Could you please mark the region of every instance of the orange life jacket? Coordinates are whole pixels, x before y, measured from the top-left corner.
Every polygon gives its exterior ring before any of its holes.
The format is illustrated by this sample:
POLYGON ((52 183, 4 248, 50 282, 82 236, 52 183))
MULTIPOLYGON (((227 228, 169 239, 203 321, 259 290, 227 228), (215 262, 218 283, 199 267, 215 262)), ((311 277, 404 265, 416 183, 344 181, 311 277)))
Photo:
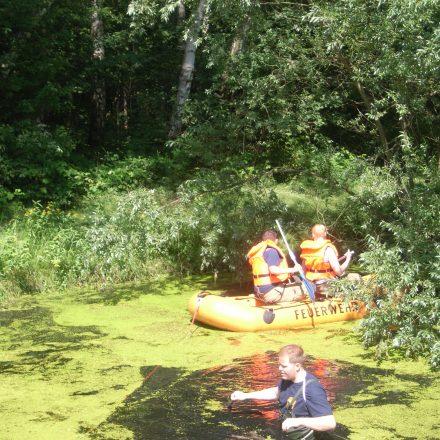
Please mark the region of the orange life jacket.
POLYGON ((289 274, 278 274, 280 275, 270 274, 269 267, 264 258, 264 253, 267 248, 273 248, 278 252, 282 259, 278 266, 281 268, 288 268, 288 264, 285 256, 282 250, 271 240, 267 240, 259 243, 251 248, 247 255, 248 260, 252 267, 252 271, 254 280, 254 284, 256 287, 260 286, 280 283, 288 279, 289 274))
POLYGON ((330 240, 317 241, 311 240, 304 240, 300 246, 302 251, 300 256, 306 269, 306 278, 311 281, 332 279, 336 277, 335 273, 332 269, 330 264, 324 261, 325 250, 329 247, 335 251, 336 256, 338 256, 338 252, 335 246, 331 242, 330 240))

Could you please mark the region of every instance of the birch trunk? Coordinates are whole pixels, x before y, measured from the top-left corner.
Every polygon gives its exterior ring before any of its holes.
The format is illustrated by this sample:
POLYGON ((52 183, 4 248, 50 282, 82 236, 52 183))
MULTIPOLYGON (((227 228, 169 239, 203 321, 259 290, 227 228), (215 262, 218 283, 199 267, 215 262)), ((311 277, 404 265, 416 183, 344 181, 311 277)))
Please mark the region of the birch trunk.
POLYGON ((195 64, 195 58, 197 46, 196 45, 205 13, 207 0, 199 0, 198 7, 194 18, 194 22, 188 36, 185 44, 184 55, 180 74, 176 101, 170 123, 170 129, 168 137, 171 139, 176 138, 181 131, 182 127, 182 112, 185 104, 189 96, 190 92, 195 64))
POLYGON ((186 11, 184 3, 182 0, 179 0, 178 4, 176 8, 177 16, 177 25, 178 27, 181 26, 184 21, 186 17, 186 11))
MULTIPOLYGON (((183 27, 186 17, 186 9, 183 0, 179 0, 178 4, 176 8, 176 28, 181 30, 183 27)), ((181 40, 178 45, 178 49, 183 51, 185 47, 185 41, 181 40)))

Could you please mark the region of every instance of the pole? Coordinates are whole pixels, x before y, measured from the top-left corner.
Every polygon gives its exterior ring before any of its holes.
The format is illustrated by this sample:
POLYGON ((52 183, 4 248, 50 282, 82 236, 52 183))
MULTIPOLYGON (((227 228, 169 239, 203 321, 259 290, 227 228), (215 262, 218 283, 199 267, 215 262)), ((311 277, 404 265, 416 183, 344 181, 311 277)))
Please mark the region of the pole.
MULTIPOLYGON (((315 297, 314 288, 312 284, 308 281, 304 275, 303 271, 300 271, 299 274, 301 280, 305 286, 309 296, 312 302, 315 303, 315 297)), ((297 260, 295 255, 291 249, 289 245, 280 223, 278 220, 275 220, 277 226, 280 232, 290 257, 295 264, 299 264, 297 260)))

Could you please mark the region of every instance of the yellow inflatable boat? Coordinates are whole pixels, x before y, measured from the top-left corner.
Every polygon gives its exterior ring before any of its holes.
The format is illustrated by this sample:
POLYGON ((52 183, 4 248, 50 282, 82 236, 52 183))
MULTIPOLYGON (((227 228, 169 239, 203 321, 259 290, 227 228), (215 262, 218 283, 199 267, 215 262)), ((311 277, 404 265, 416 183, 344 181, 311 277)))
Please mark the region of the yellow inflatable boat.
POLYGON ((192 322, 197 321, 213 327, 229 331, 252 332, 282 329, 292 329, 308 327, 314 327, 321 324, 340 321, 348 321, 363 318, 366 313, 366 304, 357 300, 345 303, 338 299, 327 299, 323 301, 317 301, 313 304, 310 300, 272 305, 264 305, 252 294, 248 296, 226 296, 216 295, 206 292, 201 292, 191 297, 188 304, 188 309, 192 316, 192 322))

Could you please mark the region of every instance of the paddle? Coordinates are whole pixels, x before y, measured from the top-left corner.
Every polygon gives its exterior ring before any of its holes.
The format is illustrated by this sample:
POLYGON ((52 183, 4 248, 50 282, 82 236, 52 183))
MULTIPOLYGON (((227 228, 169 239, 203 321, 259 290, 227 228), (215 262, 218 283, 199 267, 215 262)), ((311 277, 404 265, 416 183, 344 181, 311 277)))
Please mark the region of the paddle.
MULTIPOLYGON (((312 303, 315 303, 315 297, 314 288, 312 284, 308 281, 304 275, 305 274, 301 271, 299 274, 300 278, 305 286, 312 303)), ((297 260, 294 254, 289 245, 280 223, 278 220, 275 220, 277 226, 281 234, 286 247, 288 251, 290 257, 295 264, 298 264, 297 260)))

